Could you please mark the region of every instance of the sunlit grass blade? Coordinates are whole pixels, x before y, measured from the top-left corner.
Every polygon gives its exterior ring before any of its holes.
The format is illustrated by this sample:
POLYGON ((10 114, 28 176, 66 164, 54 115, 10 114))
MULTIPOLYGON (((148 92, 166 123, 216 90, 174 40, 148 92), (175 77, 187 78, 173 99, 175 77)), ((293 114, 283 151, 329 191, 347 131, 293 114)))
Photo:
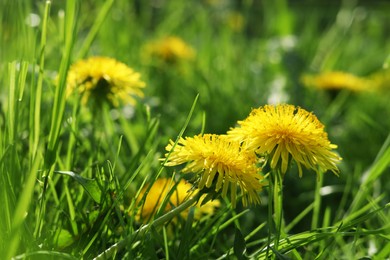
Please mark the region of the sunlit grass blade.
POLYGON ((15 111, 16 81, 16 60, 8 65, 9 75, 9 82, 8 103, 8 135, 9 141, 11 144, 14 142, 15 130, 15 111))
POLYGON ((107 0, 103 5, 99 13, 96 18, 92 27, 89 32, 80 49, 77 55, 78 59, 80 59, 85 58, 85 57, 90 49, 91 45, 99 30, 105 20, 111 9, 114 2, 114 0, 107 0))
POLYGON ((351 215, 358 209, 362 206, 362 204, 372 190, 373 186, 373 182, 379 178, 382 174, 386 172, 386 168, 390 165, 390 134, 387 139, 383 145, 380 152, 377 157, 374 163, 370 167, 364 174, 360 188, 357 193, 351 206, 349 211, 351 215))
POLYGON ((199 95, 198 93, 194 100, 188 115, 181 130, 180 131, 173 145, 171 150, 164 160, 163 165, 167 162, 169 158, 169 154, 173 151, 178 142, 184 133, 189 123, 193 113, 199 97, 199 95))
POLYGON ((23 99, 24 91, 26 83, 26 79, 28 71, 29 62, 25 61, 22 61, 20 64, 20 70, 18 80, 18 89, 17 94, 18 92, 18 101, 22 101, 23 99))
POLYGON ((193 197, 181 204, 177 207, 148 224, 143 226, 137 230, 132 234, 124 239, 113 245, 100 254, 94 258, 96 260, 109 258, 124 247, 130 242, 134 242, 135 239, 139 239, 139 237, 143 237, 148 230, 152 228, 158 227, 170 220, 179 214, 184 210, 191 206, 199 200, 201 194, 199 193, 193 197))
POLYGON ((363 176, 367 178, 364 180, 366 184, 370 183, 375 180, 379 178, 381 174, 383 174, 385 170, 390 164, 390 134, 389 134, 375 160, 373 165, 370 167, 369 171, 368 176, 363 176))
POLYGON ((72 0, 66 1, 65 20, 65 44, 59 71, 58 80, 58 84, 55 89, 54 101, 52 113, 50 130, 48 144, 48 148, 51 153, 53 153, 58 142, 58 137, 60 132, 63 116, 65 105, 65 96, 66 80, 72 52, 74 42, 74 38, 76 23, 76 1, 72 0))
POLYGON ((39 60, 38 67, 39 65, 38 78, 37 83, 35 91, 34 105, 34 116, 32 121, 34 126, 32 130, 33 140, 33 145, 32 149, 33 159, 34 159, 38 148, 40 137, 41 131, 40 133, 41 127, 41 107, 43 82, 44 78, 45 62, 45 52, 47 37, 47 25, 50 13, 51 1, 46 1, 44 14, 42 26, 42 32, 40 42, 39 56, 39 60))
MULTIPOLYGON (((59 84, 55 87, 55 92, 53 108, 51 116, 51 124, 48 142, 48 150, 45 156, 45 167, 47 172, 44 173, 45 177, 40 208, 34 233, 36 236, 40 236, 42 228, 44 213, 45 213, 46 193, 48 186, 48 180, 52 173, 57 152, 55 149, 58 141, 58 137, 62 121, 65 104, 65 98, 64 94, 66 77, 73 43, 73 38, 75 18, 75 8, 76 4, 74 0, 66 1, 65 26, 65 43, 63 55, 61 62, 59 76, 58 80, 59 84)), ((34 147, 38 144, 39 138, 39 130, 40 112, 37 111, 41 109, 41 93, 40 80, 38 77, 38 93, 35 101, 36 107, 35 105, 34 130, 35 135, 34 142, 34 147)), ((48 19, 51 2, 47 0, 46 5, 45 14, 46 20, 48 19)), ((43 25, 43 30, 46 30, 47 25, 45 21, 43 25)), ((46 41, 45 43, 46 37, 41 45, 45 47, 46 41)), ((42 53, 42 62, 44 64, 44 57, 42 53)), ((35 151, 36 147, 32 150, 35 151)), ((40 68, 41 71, 44 68, 40 68)))
POLYGON ((71 177, 78 182, 82 186, 95 202, 100 203, 101 203, 102 193, 102 191, 96 181, 96 180, 85 178, 71 171, 53 171, 56 173, 67 175, 71 177))
POLYGON ((30 203, 31 205, 33 191, 36 183, 36 178, 38 170, 41 165, 42 159, 41 157, 37 157, 29 173, 27 178, 22 192, 18 198, 17 205, 13 214, 12 221, 12 236, 9 242, 8 251, 6 255, 6 259, 10 259, 17 252, 18 246, 20 242, 20 234, 22 225, 25 218, 29 211, 30 203))
POLYGON ((30 252, 19 255, 16 256, 12 258, 12 260, 27 259, 31 257, 31 258, 40 257, 44 257, 61 259, 68 260, 75 260, 80 259, 67 253, 54 251, 53 250, 47 251, 45 250, 42 250, 38 251, 30 252))
POLYGON ((389 241, 383 248, 379 249, 378 255, 377 253, 374 259, 384 259, 390 255, 390 237, 388 237, 387 240, 389 241))

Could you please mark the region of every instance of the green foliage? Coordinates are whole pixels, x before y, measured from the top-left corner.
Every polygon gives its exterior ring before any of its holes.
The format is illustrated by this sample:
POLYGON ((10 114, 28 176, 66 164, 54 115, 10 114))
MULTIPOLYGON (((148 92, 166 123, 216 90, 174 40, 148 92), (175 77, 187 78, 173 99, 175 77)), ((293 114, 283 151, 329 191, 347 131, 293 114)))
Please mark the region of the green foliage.
POLYGON ((383 84, 386 88, 365 93, 319 90, 304 86, 300 80, 303 73, 317 73, 328 70, 340 70, 366 77, 376 72, 390 73, 386 70, 390 59, 387 22, 390 5, 383 1, 343 1, 339 4, 322 1, 240 1, 230 0, 208 1, 127 1, 123 0, 73 1, 17 1, 7 0, 0 3, 0 85, 0 255, 1 259, 158 259, 265 259, 268 255, 278 259, 384 259, 390 255, 390 176, 390 127, 389 82, 383 84), (314 175, 306 174, 300 179, 294 164, 283 181, 284 232, 275 247, 267 208, 268 192, 262 192, 262 205, 246 209, 239 205, 234 210, 228 201, 223 201, 215 213, 196 218, 193 207, 186 217, 165 214, 162 210, 148 223, 138 223, 135 212, 140 209, 141 190, 161 176, 179 178, 178 172, 160 166, 168 140, 200 133, 224 133, 247 116, 251 109, 272 102, 287 102, 314 112, 325 125, 331 142, 337 144, 342 159, 340 177, 325 173, 319 183, 314 175), (66 98, 66 80, 70 65, 77 60, 94 55, 112 57, 139 71, 147 84, 144 97, 134 106, 109 107, 103 104, 99 108, 86 106, 76 98, 66 98), (179 36, 195 50, 196 58, 174 64, 144 58, 145 45, 152 40, 171 35, 179 36))

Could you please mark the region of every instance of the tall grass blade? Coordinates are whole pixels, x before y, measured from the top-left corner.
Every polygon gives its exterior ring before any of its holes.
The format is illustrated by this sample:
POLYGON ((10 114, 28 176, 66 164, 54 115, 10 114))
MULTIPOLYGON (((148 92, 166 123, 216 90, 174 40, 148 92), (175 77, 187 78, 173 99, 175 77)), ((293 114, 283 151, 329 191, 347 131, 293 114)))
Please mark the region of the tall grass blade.
POLYGON ((8 64, 9 76, 9 82, 8 103, 8 116, 7 114, 8 122, 8 126, 7 124, 8 130, 8 136, 9 142, 11 145, 14 141, 15 131, 15 111, 16 81, 16 61, 8 64))
POLYGON ((364 174, 360 188, 353 201, 349 211, 351 215, 354 211, 359 209, 367 198, 368 194, 372 191, 374 181, 378 179, 385 171, 390 164, 390 134, 386 140, 381 149, 374 163, 370 167, 364 174))
POLYGON ((109 1, 105 1, 105 2, 96 18, 92 27, 83 43, 77 56, 79 60, 80 59, 84 58, 87 54, 93 42, 93 41, 106 18, 110 11, 114 2, 114 0, 107 0, 109 1))
MULTIPOLYGON (((58 137, 60 132, 65 106, 65 95, 66 81, 68 69, 70 62, 74 41, 75 28, 76 24, 76 0, 70 0, 66 1, 65 22, 65 45, 63 51, 62 58, 60 66, 58 80, 58 84, 55 89, 54 103, 53 106, 48 144, 48 149, 51 157, 55 154, 54 152, 58 142, 58 137)), ((50 157, 49 161, 54 160, 50 157)))
POLYGON ((12 225, 12 235, 9 243, 8 250, 6 259, 10 259, 16 252, 18 248, 20 241, 20 230, 25 219, 27 214, 28 214, 30 205, 33 197, 33 193, 36 182, 36 178, 38 171, 40 164, 41 166, 42 157, 37 157, 29 173, 25 183, 24 182, 24 187, 18 199, 17 205, 15 210, 13 214, 12 225))
POLYGON ((44 14, 42 26, 42 30, 39 53, 39 68, 37 84, 35 92, 34 106, 33 131, 32 136, 33 134, 33 145, 32 149, 33 159, 35 158, 37 151, 40 139, 41 121, 41 110, 42 92, 44 76, 45 62, 45 52, 47 36, 47 25, 49 17, 50 9, 51 5, 51 1, 46 1, 44 14))

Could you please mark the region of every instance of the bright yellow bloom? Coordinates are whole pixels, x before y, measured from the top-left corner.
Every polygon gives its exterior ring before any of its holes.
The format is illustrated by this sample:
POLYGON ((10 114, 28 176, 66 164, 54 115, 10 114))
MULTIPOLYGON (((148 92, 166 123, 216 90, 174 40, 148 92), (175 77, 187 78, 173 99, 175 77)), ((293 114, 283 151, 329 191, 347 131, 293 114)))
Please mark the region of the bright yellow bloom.
POLYGON ((316 76, 310 75, 306 75, 302 77, 302 82, 307 86, 313 86, 319 89, 347 89, 353 91, 364 91, 369 89, 371 85, 369 81, 367 80, 348 73, 337 71, 333 71, 329 72, 325 72, 321 74, 316 76))
MULTIPOLYGON (((196 191, 191 191, 192 185, 188 183, 183 179, 176 183, 168 178, 159 178, 154 182, 149 191, 149 187, 145 187, 142 189, 137 202, 139 202, 148 190, 148 193, 146 198, 136 217, 138 221, 146 222, 155 214, 168 195, 170 195, 163 212, 166 212, 170 210, 174 207, 178 206, 195 194, 196 191), (170 194, 169 194, 172 189, 175 190, 170 194)), ((202 215, 209 214, 213 214, 216 208, 220 206, 220 202, 217 200, 209 201, 201 206, 201 202, 204 197, 202 197, 200 201, 195 205, 195 218, 200 219, 202 215)), ((185 218, 188 216, 189 208, 180 214, 185 218)))
POLYGON ((271 169, 279 168, 284 175, 287 170, 291 158, 296 162, 299 170, 299 175, 302 176, 302 165, 319 173, 326 170, 330 170, 338 175, 338 169, 336 164, 342 159, 331 150, 337 148, 337 146, 329 142, 327 134, 324 130, 324 125, 317 119, 315 115, 301 108, 285 104, 283 105, 268 105, 253 110, 245 120, 237 122, 241 126, 232 129, 227 133, 233 140, 245 142, 249 149, 253 149, 260 155, 264 155, 269 158, 271 169))
POLYGON ((259 173, 259 169, 256 165, 257 161, 256 155, 252 152, 246 150, 237 142, 230 141, 226 135, 218 135, 206 134, 204 135, 198 135, 191 138, 182 138, 178 141, 177 145, 173 148, 174 143, 171 139, 165 150, 169 152, 173 149, 171 153, 167 153, 168 159, 166 166, 173 166, 188 163, 182 171, 184 173, 193 173, 197 174, 198 180, 198 188, 201 189, 209 188, 221 193, 225 198, 230 187, 230 196, 233 207, 236 205, 236 200, 237 186, 241 191, 244 206, 259 203, 259 197, 258 192, 262 187, 260 181, 263 177, 259 173))
POLYGON ((139 79, 141 75, 133 70, 123 63, 111 58, 103 57, 91 57, 87 59, 78 61, 70 67, 67 79, 67 94, 68 96, 75 91, 82 95, 82 101, 85 105, 90 98, 99 101, 109 101, 113 106, 118 106, 120 102, 134 104, 135 102, 134 96, 142 97, 143 95, 142 88, 145 88, 145 83, 139 79))
POLYGON ((181 60, 192 60, 195 56, 195 50, 184 42, 182 39, 174 36, 169 36, 156 41, 150 43, 146 45, 145 49, 145 53, 147 56, 156 57, 166 62, 171 63, 175 63, 181 60))

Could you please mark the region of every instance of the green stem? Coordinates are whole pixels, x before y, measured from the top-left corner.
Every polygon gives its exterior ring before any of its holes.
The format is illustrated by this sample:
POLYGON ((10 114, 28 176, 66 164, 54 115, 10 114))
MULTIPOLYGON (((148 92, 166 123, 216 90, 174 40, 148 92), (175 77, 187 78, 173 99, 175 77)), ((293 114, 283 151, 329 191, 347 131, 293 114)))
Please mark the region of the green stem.
POLYGON ((321 197, 320 190, 322 186, 323 182, 323 174, 319 173, 318 176, 318 180, 317 180, 315 192, 314 197, 314 202, 313 215, 312 219, 311 228, 312 230, 317 228, 318 226, 319 220, 319 216, 321 205, 321 197))
POLYGON ((282 228, 283 220, 283 208, 282 201, 283 197, 282 190, 282 180, 281 171, 277 170, 273 172, 274 182, 273 198, 274 206, 274 216, 275 222, 276 232, 274 240, 274 248, 277 252, 278 249, 279 241, 281 237, 283 234, 283 226, 282 228))
POLYGON ((142 236, 151 228, 160 226, 174 217, 178 215, 183 211, 191 206, 198 201, 202 194, 203 193, 197 193, 196 195, 177 207, 160 217, 156 219, 151 223, 143 226, 137 230, 129 236, 115 244, 110 247, 96 257, 95 256, 94 260, 109 259, 118 251, 127 245, 138 236, 142 236))
POLYGON ((283 226, 283 205, 282 201, 283 197, 282 190, 282 183, 283 177, 279 170, 273 170, 270 175, 271 177, 269 183, 268 209, 268 221, 269 225, 268 244, 266 255, 266 259, 270 258, 269 257, 269 250, 271 246, 271 234, 274 234, 273 252, 278 250, 279 242, 280 238, 284 235, 283 226))
POLYGON ((269 187, 268 194, 268 240, 267 245, 268 243, 266 254, 266 259, 269 259, 269 252, 271 241, 271 234, 274 233, 275 228, 273 220, 273 207, 272 209, 273 201, 273 183, 271 180, 269 183, 268 189, 269 187))

